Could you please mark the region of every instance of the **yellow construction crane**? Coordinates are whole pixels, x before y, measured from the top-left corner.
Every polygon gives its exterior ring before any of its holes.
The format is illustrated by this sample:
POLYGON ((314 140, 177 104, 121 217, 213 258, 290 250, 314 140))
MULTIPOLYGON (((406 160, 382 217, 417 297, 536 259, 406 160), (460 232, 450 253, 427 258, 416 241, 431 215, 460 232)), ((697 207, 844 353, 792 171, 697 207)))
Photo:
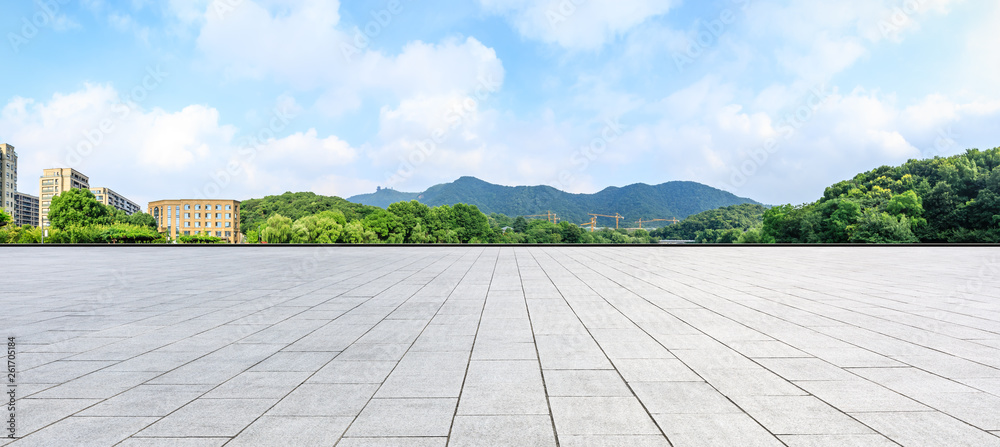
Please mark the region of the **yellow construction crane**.
POLYGON ((587 227, 585 226, 590 226, 591 232, 594 232, 596 228, 596 217, 592 217, 589 223, 579 224, 580 226, 587 227))
POLYGON ((679 222, 680 221, 675 218, 669 219, 658 219, 644 220, 640 218, 638 222, 639 226, 638 229, 643 229, 642 225, 644 224, 642 223, 656 222, 663 221, 667 222, 671 222, 675 224, 679 222))
POLYGON ((603 217, 614 218, 616 221, 616 229, 620 228, 619 227, 619 220, 624 219, 624 217, 617 213, 614 215, 604 215, 589 213, 589 215, 594 216, 595 216, 593 220, 596 220, 596 217, 603 217))
POLYGON ((554 224, 557 224, 560 218, 558 218, 556 213, 552 213, 551 211, 548 211, 547 214, 531 215, 522 217, 529 218, 541 218, 543 217, 554 224))

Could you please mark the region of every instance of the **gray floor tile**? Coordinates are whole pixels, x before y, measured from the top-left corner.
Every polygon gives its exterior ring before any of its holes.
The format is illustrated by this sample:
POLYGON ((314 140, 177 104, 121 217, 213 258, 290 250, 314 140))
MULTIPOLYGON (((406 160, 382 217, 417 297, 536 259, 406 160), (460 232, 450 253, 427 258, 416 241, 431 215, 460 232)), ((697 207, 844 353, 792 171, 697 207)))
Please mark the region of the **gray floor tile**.
POLYGON ((377 389, 377 385, 373 384, 303 384, 287 395, 270 410, 267 414, 277 416, 328 416, 353 417, 360 413, 377 389))
POLYGON ((617 372, 613 370, 550 370, 544 372, 545 384, 549 396, 568 397, 599 397, 632 396, 631 392, 617 372))
POLYGON ((902 412, 898 413, 856 413, 855 417, 884 435, 903 445, 917 447, 943 446, 970 447, 989 447, 1000 446, 1000 438, 966 424, 945 414, 937 412, 902 412))
POLYGON ((394 361, 367 361, 341 360, 337 359, 332 361, 309 378, 308 383, 371 383, 375 384, 384 382, 394 367, 398 364, 394 361))
POLYGON ((734 396, 734 400, 740 407, 772 433, 779 435, 792 434, 869 434, 873 431, 835 408, 811 396, 734 396))
POLYGON ((554 431, 550 415, 539 415, 471 416, 464 416, 460 415, 455 418, 449 445, 457 447, 475 447, 487 445, 494 446, 534 446, 543 447, 556 445, 554 431))
POLYGON ((352 438, 344 438, 336 445, 339 447, 445 447, 448 442, 448 437, 354 437, 352 438))
POLYGON ((778 437, 789 447, 896 447, 899 445, 886 437, 878 434, 872 434, 868 435, 783 435, 778 437))
POLYGON ((557 432, 561 435, 654 435, 661 434, 654 422, 634 397, 551 397, 550 402, 557 432))
POLYGON ((573 447, 669 447, 670 445, 666 438, 660 435, 559 435, 560 446, 573 447))
POLYGON ((160 417, 165 416, 201 396, 205 392, 188 386, 174 385, 141 385, 123 393, 106 400, 79 413, 82 416, 155 416, 160 417))
POLYGON ((140 432, 139 436, 146 437, 202 437, 234 436, 264 413, 276 401, 269 399, 197 399, 140 432))
POLYGON ((630 386, 651 414, 702 414, 735 413, 741 412, 729 399, 705 382, 632 382, 630 386))
POLYGON ((713 447, 718 446, 779 447, 783 445, 777 438, 744 413, 729 413, 727 414, 657 414, 653 416, 674 446, 698 446, 713 447))
POLYGON ((329 443, 346 428, 348 437, 338 445, 439 446, 470 443, 486 438, 513 444, 549 444, 554 420, 558 442, 563 446, 666 445, 661 426, 678 445, 774 445, 776 435, 789 446, 850 445, 996 445, 1000 428, 1000 336, 1000 303, 985 295, 952 293, 970 280, 983 281, 983 290, 1000 289, 1000 279, 975 277, 984 260, 983 250, 963 247, 769 248, 766 255, 750 247, 494 247, 189 247, 182 251, 157 247, 46 247, 53 253, 73 251, 73 256, 36 257, 31 246, 3 249, 21 262, 10 265, 0 304, 19 339, 18 427, 24 443, 99 445, 220 445, 239 435, 238 443, 329 443), (123 271, 129 283, 94 308, 92 297, 106 289, 98 272, 123 271), (39 273, 55 268, 63 273, 38 290, 39 273), (110 422, 108 433, 90 429, 90 419, 110 422), (303 253, 323 255, 322 262, 303 265, 303 253), (89 262, 67 264, 82 253, 89 262))
POLYGON ((226 445, 231 447, 268 446, 286 445, 293 446, 331 446, 335 444, 354 418, 283 416, 269 416, 265 415, 258 419, 226 445))
POLYGON ((59 423, 27 436, 9 445, 18 447, 39 446, 43 447, 60 446, 102 446, 113 445, 129 437, 148 425, 156 421, 156 418, 138 417, 71 417, 59 423))
POLYGON ((628 382, 686 381, 704 381, 696 374, 679 360, 675 359, 614 359, 613 362, 615 367, 625 379, 628 382))
POLYGON ((345 433, 345 437, 441 437, 448 436, 455 411, 457 399, 373 399, 345 433))
POLYGON ((132 437, 116 445, 116 447, 220 447, 231 440, 231 438, 225 438, 217 437, 211 438, 207 437, 203 438, 148 438, 132 437))

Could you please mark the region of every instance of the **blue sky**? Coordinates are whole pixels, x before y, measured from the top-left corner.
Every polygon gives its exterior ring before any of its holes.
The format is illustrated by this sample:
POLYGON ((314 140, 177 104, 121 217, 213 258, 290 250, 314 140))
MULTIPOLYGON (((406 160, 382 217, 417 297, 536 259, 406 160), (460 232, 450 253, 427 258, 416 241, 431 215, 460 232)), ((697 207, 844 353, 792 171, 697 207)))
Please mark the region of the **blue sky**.
POLYGON ((953 0, 616 0, 471 0, 467 1, 195 0, 48 0, 4 4, 0 20, 6 43, 0 46, 0 140, 18 148, 20 191, 38 194, 37 177, 45 167, 74 167, 90 176, 92 185, 109 187, 141 203, 158 199, 208 197, 243 199, 288 191, 307 191, 347 197, 383 186, 414 192, 467 175, 506 185, 543 184, 574 192, 595 192, 605 187, 690 179, 773 205, 817 200, 828 185, 884 164, 1000 146, 1000 82, 1000 36, 993 28, 1000 20, 1000 3, 953 0))

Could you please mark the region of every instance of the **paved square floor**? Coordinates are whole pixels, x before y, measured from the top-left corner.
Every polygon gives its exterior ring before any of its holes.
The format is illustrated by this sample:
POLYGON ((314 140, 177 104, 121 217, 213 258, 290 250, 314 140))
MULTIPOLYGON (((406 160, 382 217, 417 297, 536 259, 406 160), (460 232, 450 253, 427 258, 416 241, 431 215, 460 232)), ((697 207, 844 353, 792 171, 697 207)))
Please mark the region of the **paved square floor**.
POLYGON ((1000 250, 994 248, 444 247, 262 247, 34 248, 0 247, 0 336, 16 338, 16 440, 0 439, 2 446, 504 446, 1000 446, 1000 250))

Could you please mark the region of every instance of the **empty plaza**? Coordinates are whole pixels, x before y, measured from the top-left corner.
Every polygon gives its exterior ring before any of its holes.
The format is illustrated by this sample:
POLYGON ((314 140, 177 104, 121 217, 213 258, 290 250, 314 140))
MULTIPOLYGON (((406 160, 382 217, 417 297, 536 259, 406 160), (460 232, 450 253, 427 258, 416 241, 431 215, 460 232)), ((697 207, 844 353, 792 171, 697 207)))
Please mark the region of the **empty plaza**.
POLYGON ((1000 249, 983 247, 192 247, 2 247, 5 264, 0 291, 0 335, 8 340, 10 378, 2 391, 15 393, 14 439, 0 437, 0 445, 21 446, 619 446, 1000 446, 1000 249))

